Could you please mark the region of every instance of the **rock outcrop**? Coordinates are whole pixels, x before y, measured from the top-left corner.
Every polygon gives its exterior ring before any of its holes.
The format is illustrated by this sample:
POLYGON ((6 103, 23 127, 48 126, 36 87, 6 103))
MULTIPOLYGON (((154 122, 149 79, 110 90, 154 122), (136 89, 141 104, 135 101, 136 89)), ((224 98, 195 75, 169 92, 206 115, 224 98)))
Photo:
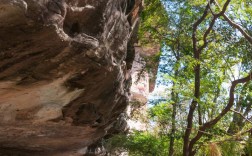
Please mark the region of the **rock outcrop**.
MULTIPOLYGON (((138 22, 138 14, 141 9, 141 0, 0 0, 0 7, 0 131, 0 155, 43 155, 47 156, 58 155, 82 155, 86 153, 89 146, 114 130, 118 117, 125 109, 128 103, 131 81, 130 72, 134 56, 134 45, 138 22)), ((124 130, 123 126, 118 129, 124 130)))
POLYGON ((148 99, 154 89, 158 67, 158 61, 153 61, 152 57, 156 57, 160 50, 160 46, 156 45, 152 45, 151 47, 142 45, 143 46, 135 46, 135 58, 133 62, 131 73, 132 79, 130 102, 130 103, 127 108, 127 114, 129 119, 127 121, 131 131, 136 130, 142 131, 146 131, 148 126, 148 116, 147 112, 148 106, 148 99))

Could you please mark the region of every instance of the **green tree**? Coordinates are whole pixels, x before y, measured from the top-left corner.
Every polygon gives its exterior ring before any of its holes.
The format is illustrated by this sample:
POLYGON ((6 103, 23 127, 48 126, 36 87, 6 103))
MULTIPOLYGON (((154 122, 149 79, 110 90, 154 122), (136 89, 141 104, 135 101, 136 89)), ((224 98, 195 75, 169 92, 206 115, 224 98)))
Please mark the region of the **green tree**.
POLYGON ((252 132, 251 110, 252 102, 252 85, 251 81, 252 77, 252 22, 251 18, 252 16, 251 1, 247 0, 240 0, 236 1, 226 0, 224 1, 218 0, 146 0, 146 7, 142 16, 142 22, 139 34, 140 42, 144 44, 157 43, 162 45, 162 51, 161 60, 163 65, 160 70, 162 72, 168 86, 166 93, 166 102, 159 102, 149 109, 149 120, 151 127, 148 132, 136 132, 129 135, 130 141, 138 138, 142 138, 142 142, 134 142, 134 146, 127 146, 129 151, 137 151, 144 155, 149 155, 146 151, 151 150, 153 155, 182 155, 186 156, 201 155, 222 155, 227 156, 232 155, 236 156, 247 155, 251 155, 252 148, 251 144, 252 132), (162 57, 166 57, 165 62, 162 57), (151 140, 151 144, 147 140, 151 140))

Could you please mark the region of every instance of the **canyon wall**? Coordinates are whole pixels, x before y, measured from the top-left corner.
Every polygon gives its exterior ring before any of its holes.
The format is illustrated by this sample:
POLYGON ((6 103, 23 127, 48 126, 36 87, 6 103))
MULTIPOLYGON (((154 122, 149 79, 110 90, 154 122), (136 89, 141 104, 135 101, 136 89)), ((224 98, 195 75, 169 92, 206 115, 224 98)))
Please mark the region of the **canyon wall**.
POLYGON ((139 21, 138 15, 141 10, 141 0, 135 0, 11 0, 0 0, 0 7, 0 132, 0 155, 51 155, 69 156, 74 155, 97 155, 103 151, 96 148, 92 152, 92 144, 98 142, 101 138, 117 131, 122 131, 126 129, 125 123, 120 121, 120 114, 124 112, 129 100, 129 91, 131 83, 131 69, 135 54, 134 45, 136 41, 137 29, 139 21))

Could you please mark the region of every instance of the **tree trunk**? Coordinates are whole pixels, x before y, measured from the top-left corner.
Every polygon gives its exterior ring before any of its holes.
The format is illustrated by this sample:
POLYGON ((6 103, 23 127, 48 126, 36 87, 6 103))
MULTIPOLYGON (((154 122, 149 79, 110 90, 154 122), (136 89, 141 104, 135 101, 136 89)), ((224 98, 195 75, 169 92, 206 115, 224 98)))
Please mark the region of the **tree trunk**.
MULTIPOLYGON (((173 87, 172 91, 171 96, 172 101, 174 102, 172 108, 173 106, 172 115, 172 127, 170 135, 170 141, 169 152, 169 156, 173 156, 174 154, 174 144, 175 140, 176 124, 176 116, 177 112, 178 100, 178 92, 177 94, 174 90, 175 84, 173 81, 173 87)), ((175 79, 177 78, 178 74, 178 70, 176 70, 175 73, 175 79)))

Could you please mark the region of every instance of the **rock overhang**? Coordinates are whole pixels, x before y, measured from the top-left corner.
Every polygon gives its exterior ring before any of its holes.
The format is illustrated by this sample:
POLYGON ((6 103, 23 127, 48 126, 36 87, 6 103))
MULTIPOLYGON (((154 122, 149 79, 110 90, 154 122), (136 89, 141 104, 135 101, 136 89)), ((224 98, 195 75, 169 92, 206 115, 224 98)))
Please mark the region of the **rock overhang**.
POLYGON ((0 132, 0 149, 8 154, 10 150, 27 154, 35 152, 42 155, 63 152, 78 152, 82 148, 95 142, 108 133, 121 113, 125 110, 128 102, 129 89, 131 81, 129 64, 134 60, 127 59, 129 48, 134 41, 131 33, 135 31, 132 22, 127 13, 127 1, 119 0, 104 0, 100 1, 90 0, 83 1, 73 0, 2 0, 0 4, 0 106, 1 125, 0 132))

